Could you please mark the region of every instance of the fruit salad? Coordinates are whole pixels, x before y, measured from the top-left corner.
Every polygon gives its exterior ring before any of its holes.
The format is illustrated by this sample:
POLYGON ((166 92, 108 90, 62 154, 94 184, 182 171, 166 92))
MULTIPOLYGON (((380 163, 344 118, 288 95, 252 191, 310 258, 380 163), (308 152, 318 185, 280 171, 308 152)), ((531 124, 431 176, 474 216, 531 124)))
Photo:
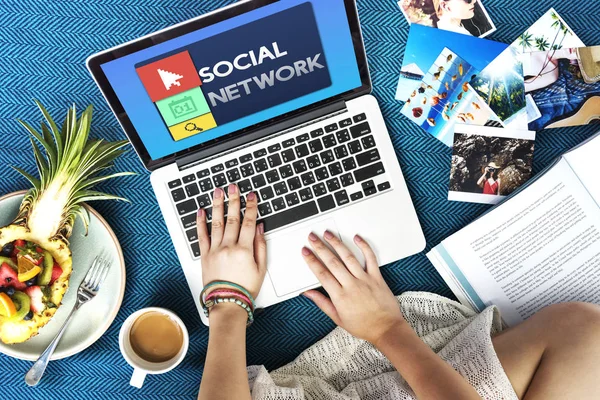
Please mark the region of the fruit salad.
POLYGON ((59 264, 54 260, 51 254, 34 243, 23 240, 16 240, 3 246, 0 255, 0 317, 6 318, 12 321, 29 321, 36 315, 41 315, 45 310, 58 308, 51 300, 52 295, 51 287, 54 282, 61 277, 63 270, 59 264))

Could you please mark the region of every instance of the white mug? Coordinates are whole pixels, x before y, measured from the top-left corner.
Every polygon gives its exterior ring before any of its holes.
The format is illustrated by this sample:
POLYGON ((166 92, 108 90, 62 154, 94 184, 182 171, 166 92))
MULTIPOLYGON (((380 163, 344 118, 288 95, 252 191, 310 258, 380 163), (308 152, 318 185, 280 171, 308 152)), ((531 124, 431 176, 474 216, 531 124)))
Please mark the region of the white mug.
POLYGON ((120 350, 127 363, 134 368, 130 383, 134 387, 141 388, 147 374, 161 374, 171 370, 181 363, 187 352, 189 345, 189 337, 188 332, 182 320, 175 314, 171 311, 163 308, 154 307, 150 307, 139 310, 128 317, 122 325, 119 336, 119 340, 120 350), (165 315, 180 326, 183 336, 183 342, 180 350, 178 354, 168 361, 156 363, 147 361, 136 354, 133 350, 130 341, 130 331, 134 322, 141 316, 149 312, 157 312, 165 315))

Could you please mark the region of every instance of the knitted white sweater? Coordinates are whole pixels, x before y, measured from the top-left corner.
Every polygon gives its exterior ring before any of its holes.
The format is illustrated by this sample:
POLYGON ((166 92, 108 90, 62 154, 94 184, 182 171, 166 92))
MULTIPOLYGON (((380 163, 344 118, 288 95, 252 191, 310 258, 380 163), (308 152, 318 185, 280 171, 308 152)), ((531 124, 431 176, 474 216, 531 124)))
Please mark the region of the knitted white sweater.
MULTIPOLYGON (((262 366, 248 367, 252 398, 256 400, 359 400, 393 400, 416 399, 413 391, 384 356, 369 343, 355 338, 339 327, 323 339, 303 352, 291 363, 270 373, 262 366)), ((440 296, 428 293, 407 292, 398 297, 404 317, 427 345, 469 381, 483 399, 518 399, 498 359, 492 344, 491 335, 502 330, 498 309, 490 307, 478 314, 460 304, 440 296)))

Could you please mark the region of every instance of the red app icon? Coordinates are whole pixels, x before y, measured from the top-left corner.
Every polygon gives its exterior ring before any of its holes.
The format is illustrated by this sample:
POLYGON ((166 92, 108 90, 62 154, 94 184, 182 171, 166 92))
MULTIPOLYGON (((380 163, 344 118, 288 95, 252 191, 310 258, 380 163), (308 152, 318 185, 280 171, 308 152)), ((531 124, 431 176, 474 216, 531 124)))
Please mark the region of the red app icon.
POLYGON ((136 71, 153 102, 175 95, 199 86, 202 84, 188 51, 185 51, 137 68, 136 71))

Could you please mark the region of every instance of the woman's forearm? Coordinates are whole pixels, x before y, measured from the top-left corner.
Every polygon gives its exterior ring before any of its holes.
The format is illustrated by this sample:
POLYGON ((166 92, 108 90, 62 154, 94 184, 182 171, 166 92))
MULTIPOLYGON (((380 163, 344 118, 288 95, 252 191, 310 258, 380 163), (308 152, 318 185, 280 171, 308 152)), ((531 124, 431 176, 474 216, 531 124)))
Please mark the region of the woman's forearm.
POLYGON ((247 399, 251 398, 246 367, 246 333, 247 313, 242 308, 235 304, 220 304, 211 311, 210 318, 209 342, 204 370, 198 400, 214 400, 247 399))
POLYGON ((389 359, 400 374, 408 383, 419 399, 458 399, 462 400, 469 399, 481 399, 474 388, 456 371, 436 354, 421 340, 406 322, 389 331, 374 345, 389 359))
POLYGON ((484 182, 486 177, 485 174, 481 176, 477 182, 477 185, 481 187, 483 187, 484 182))

